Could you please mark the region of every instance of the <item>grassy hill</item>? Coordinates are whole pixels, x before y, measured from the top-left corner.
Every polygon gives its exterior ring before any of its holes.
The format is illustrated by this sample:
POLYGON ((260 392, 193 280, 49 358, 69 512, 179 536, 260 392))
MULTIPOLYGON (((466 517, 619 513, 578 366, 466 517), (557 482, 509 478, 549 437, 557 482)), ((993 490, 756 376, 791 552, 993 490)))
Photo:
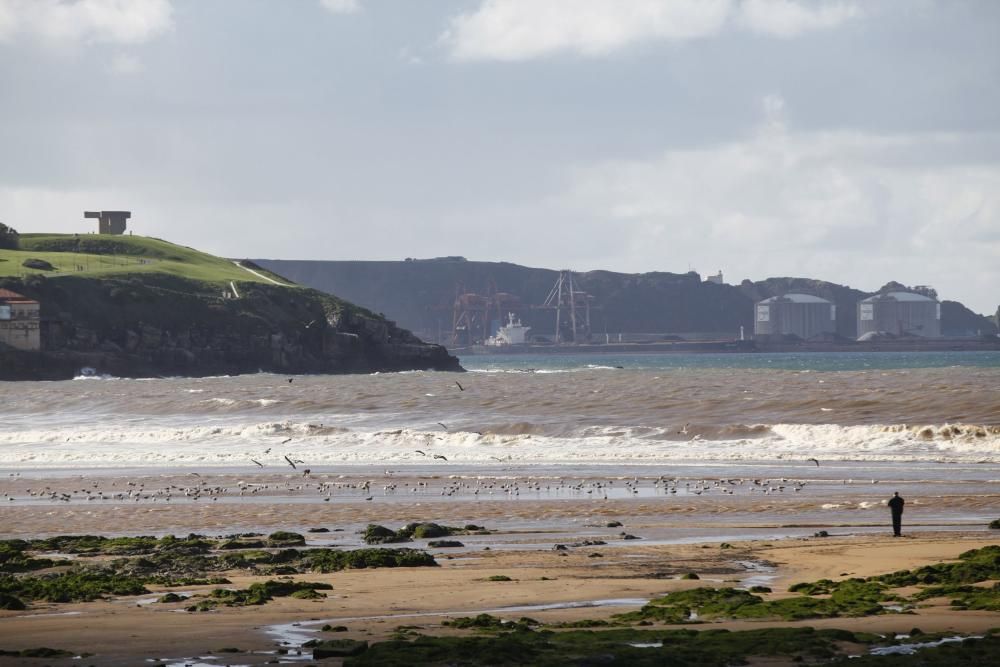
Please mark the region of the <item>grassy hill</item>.
POLYGON ((118 235, 22 234, 18 250, 0 249, 0 277, 26 277, 39 274, 51 278, 71 275, 83 277, 109 277, 115 275, 162 273, 208 283, 227 284, 231 281, 291 285, 289 281, 253 265, 249 265, 250 270, 237 265, 232 261, 150 237, 118 235), (52 270, 28 268, 22 264, 33 258, 51 264, 52 270))
POLYGON ((121 377, 190 376, 236 374, 263 371, 287 373, 341 373, 427 369, 461 370, 457 360, 440 346, 428 345, 381 316, 329 294, 299 286, 246 260, 239 263, 153 238, 118 235, 76 235, 22 234, 17 250, 0 249, 0 285, 40 302, 41 351, 17 351, 0 343, 0 379, 62 379, 74 377, 84 367, 121 377), (38 260, 42 268, 24 267, 25 260, 38 260))

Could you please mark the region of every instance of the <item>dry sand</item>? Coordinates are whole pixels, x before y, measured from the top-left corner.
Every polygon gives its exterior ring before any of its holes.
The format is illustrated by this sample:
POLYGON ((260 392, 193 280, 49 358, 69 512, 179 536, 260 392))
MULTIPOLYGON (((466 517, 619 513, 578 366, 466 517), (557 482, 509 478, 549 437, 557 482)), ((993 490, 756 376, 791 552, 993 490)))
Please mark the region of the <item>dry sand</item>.
MULTIPOLYGON (((319 544, 354 546, 358 543, 357 527, 369 522, 394 525, 411 520, 433 520, 454 525, 473 521, 498 530, 491 536, 461 539, 467 547, 436 552, 440 567, 346 571, 325 575, 301 575, 295 579, 329 582, 334 588, 324 600, 279 599, 262 606, 193 613, 181 611, 183 604, 150 603, 151 595, 82 604, 35 604, 26 612, 0 612, 0 649, 47 646, 95 654, 83 660, 51 659, 30 664, 75 665, 139 665, 154 657, 184 665, 180 659, 216 654, 211 664, 266 664, 285 640, 299 643, 310 636, 381 640, 403 624, 430 634, 456 632, 440 626, 447 617, 488 612, 506 618, 530 617, 547 622, 602 618, 638 607, 641 601, 679 588, 766 583, 779 595, 796 581, 873 575, 953 559, 961 552, 1000 541, 985 530, 920 531, 895 540, 881 523, 876 534, 858 534, 868 516, 826 538, 801 537, 738 539, 739 534, 785 526, 798 515, 790 508, 806 501, 790 498, 748 500, 725 497, 680 499, 669 506, 650 498, 589 503, 562 500, 411 502, 344 502, 336 503, 238 502, 132 503, 83 502, 38 504, 16 501, 1 509, 4 537, 62 534, 222 533, 253 528, 303 530, 307 525, 346 526, 344 531, 308 536, 323 538, 319 544), (605 539, 607 545, 570 547, 566 552, 552 550, 553 544, 583 539, 605 539), (699 544, 697 536, 702 529, 735 536, 724 549, 718 539, 699 544), (348 626, 348 633, 334 634, 314 632, 324 623, 348 626), (275 626, 302 622, 295 637, 280 634, 275 626), (679 580, 686 571, 698 573, 700 581, 679 580), (242 650, 239 656, 217 653, 228 646, 242 650), (605 526, 610 519, 623 520, 624 528, 605 526), (644 539, 622 541, 620 530, 644 539), (539 608, 563 603, 600 605, 539 608), (506 575, 512 581, 488 581, 492 575, 506 575)), ((903 633, 918 625, 924 631, 978 632, 1000 625, 999 614, 951 610, 943 603, 906 615, 817 620, 790 624, 903 633)), ((704 624, 693 627, 770 627, 783 623, 746 621, 704 624)), ((71 488, 75 481, 42 480, 44 486, 71 488)), ((235 587, 263 579, 231 576, 235 587)), ((17 490, 39 485, 38 480, 19 480, 17 490)), ((183 592, 205 592, 213 587, 191 587, 183 592)), ((0 657, 0 665, 19 664, 17 660, 0 657)), ((813 527, 798 527, 810 535, 813 527)))

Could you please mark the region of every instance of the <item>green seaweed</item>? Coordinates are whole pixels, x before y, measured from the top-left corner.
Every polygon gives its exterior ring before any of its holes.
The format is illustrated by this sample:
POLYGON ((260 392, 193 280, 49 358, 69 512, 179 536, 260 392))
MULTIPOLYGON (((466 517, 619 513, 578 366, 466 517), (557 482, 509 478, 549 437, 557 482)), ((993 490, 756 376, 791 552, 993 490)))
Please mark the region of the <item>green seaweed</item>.
POLYGON ((129 596, 149 593, 142 580, 113 573, 76 568, 70 571, 47 575, 14 577, 8 575, 0 576, 0 593, 24 600, 44 600, 57 603, 64 602, 90 601, 103 598, 108 595, 129 596))
POLYGON ((827 660, 839 656, 839 643, 857 641, 852 633, 838 630, 817 630, 810 628, 770 628, 740 632, 675 630, 654 631, 633 629, 506 632, 487 636, 401 638, 372 644, 365 653, 345 661, 345 666, 358 667, 376 665, 390 667, 406 665, 536 665, 542 667, 607 664, 636 666, 719 667, 742 664, 750 657, 780 657, 796 659, 827 660))

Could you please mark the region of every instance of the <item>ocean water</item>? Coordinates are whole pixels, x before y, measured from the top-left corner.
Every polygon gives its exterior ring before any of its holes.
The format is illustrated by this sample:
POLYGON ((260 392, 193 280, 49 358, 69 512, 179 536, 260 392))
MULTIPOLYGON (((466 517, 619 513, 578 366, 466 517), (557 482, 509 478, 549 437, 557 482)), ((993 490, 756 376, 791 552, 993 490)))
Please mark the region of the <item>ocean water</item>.
POLYGON ((0 383, 0 469, 217 467, 258 469, 253 459, 268 467, 285 465, 284 456, 316 466, 425 466, 436 462, 472 466, 518 466, 655 465, 669 462, 730 465, 791 460, 989 464, 1000 464, 1000 352, 942 353, 643 355, 505 355, 464 357, 465 374, 422 372, 352 376, 285 376, 261 374, 236 377, 148 379, 87 378, 64 382, 0 383))

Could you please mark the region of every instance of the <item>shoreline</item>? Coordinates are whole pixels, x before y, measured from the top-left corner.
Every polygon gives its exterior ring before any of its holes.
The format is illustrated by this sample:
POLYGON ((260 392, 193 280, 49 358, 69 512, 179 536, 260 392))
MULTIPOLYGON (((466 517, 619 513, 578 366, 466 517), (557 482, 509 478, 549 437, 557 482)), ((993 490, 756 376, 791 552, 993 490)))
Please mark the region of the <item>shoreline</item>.
MULTIPOLYGON (((310 639, 347 638, 376 643, 396 636, 400 627, 435 636, 466 636, 465 632, 441 625, 444 620, 487 614, 513 620, 527 615, 542 623, 571 623, 589 619, 609 619, 613 614, 640 608, 646 601, 671 591, 703 587, 768 585, 780 599, 790 583, 827 578, 862 577, 954 559, 961 552, 999 542, 988 535, 953 532, 945 535, 917 534, 898 541, 878 535, 735 542, 721 547, 717 542, 676 545, 631 544, 623 547, 598 546, 572 549, 568 552, 510 550, 471 553, 458 548, 450 558, 438 554, 439 567, 343 571, 295 578, 332 583, 334 589, 322 600, 279 599, 257 608, 223 608, 207 613, 173 613, 179 607, 150 603, 168 589, 151 587, 153 594, 87 603, 38 604, 27 612, 0 612, 0 647, 55 645, 93 654, 85 663, 108 667, 158 660, 158 664, 231 664, 300 663, 311 654, 300 645, 310 639), (346 625, 347 631, 332 635, 319 629, 326 624, 346 625), (698 572, 700 581, 681 581, 681 572, 698 572), (238 655, 219 652, 226 646, 238 649, 238 655), (500 574, 510 581, 489 581, 500 574), (600 551, 604 557, 596 560, 590 554, 600 551)), ((939 603, 910 614, 890 614, 860 618, 828 618, 797 621, 737 620, 675 625, 669 628, 745 630, 775 627, 835 628, 861 632, 906 633, 916 626, 930 633, 980 634, 998 626, 1000 613, 957 611, 939 603)), ((232 587, 243 587, 261 577, 231 575, 232 587)), ((182 593, 205 593, 211 586, 187 586, 182 593)), ((52 665, 81 664, 68 658, 48 661, 52 665)), ((21 664, 0 656, 0 665, 21 664)))

